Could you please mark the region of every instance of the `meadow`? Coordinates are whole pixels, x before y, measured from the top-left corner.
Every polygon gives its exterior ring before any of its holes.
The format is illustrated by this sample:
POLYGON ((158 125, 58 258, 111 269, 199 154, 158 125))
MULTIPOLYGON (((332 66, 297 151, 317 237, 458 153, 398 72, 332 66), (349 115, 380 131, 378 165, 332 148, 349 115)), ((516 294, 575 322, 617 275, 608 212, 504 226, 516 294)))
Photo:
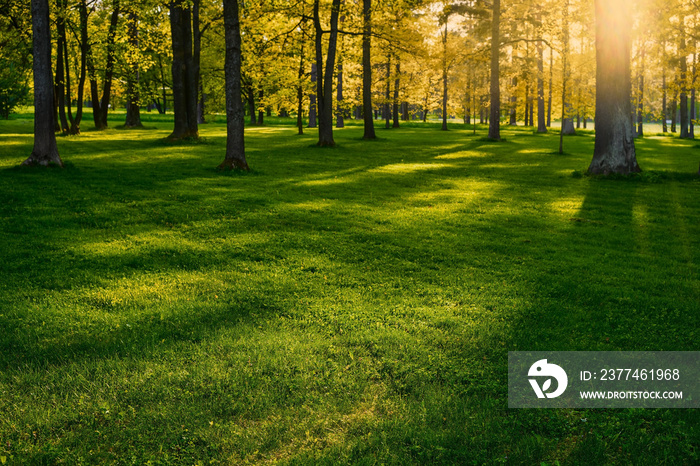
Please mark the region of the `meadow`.
MULTIPOLYGON (((507 408, 507 352, 517 350, 700 351, 700 152, 696 143, 654 133, 635 142, 643 174, 629 178, 597 178, 584 175, 593 154, 594 133, 587 131, 565 138, 565 155, 558 155, 558 134, 538 135, 529 128, 503 127, 503 143, 486 140, 487 128, 452 124, 450 132, 439 132, 439 123, 404 123, 400 129, 377 129, 378 141, 362 141, 362 128, 353 122, 335 133, 338 148, 315 148, 316 131, 298 137, 291 119, 267 118, 267 125, 245 130, 250 173, 220 173, 214 169, 224 158, 225 127, 220 120, 200 126, 200 143, 165 143, 173 117, 143 113, 144 130, 91 131, 57 141, 66 169, 18 168, 32 149, 32 114, 22 113, 0 123, 0 464, 329 464, 690 465, 700 463, 700 412, 680 409, 518 410, 507 408)), ((109 123, 115 128, 124 118, 118 114, 109 123)))

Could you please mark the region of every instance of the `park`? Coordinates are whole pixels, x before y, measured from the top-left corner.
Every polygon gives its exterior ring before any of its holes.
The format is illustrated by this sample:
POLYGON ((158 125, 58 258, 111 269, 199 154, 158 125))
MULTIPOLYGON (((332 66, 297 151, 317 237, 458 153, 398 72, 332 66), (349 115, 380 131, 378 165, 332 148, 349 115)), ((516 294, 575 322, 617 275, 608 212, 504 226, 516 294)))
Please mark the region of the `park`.
MULTIPOLYGON (((577 102, 566 103, 566 84, 584 86, 567 74, 563 52, 556 57, 562 81, 537 82, 518 96, 514 125, 510 118, 512 79, 465 81, 466 102, 445 92, 458 78, 435 81, 431 106, 409 97, 409 52, 403 50, 402 84, 389 91, 399 77, 378 50, 382 35, 367 34, 368 2, 328 2, 307 3, 308 27, 330 25, 324 34, 308 35, 302 59, 313 60, 313 41, 358 30, 355 74, 345 53, 347 113, 338 111, 338 69, 286 91, 269 87, 246 94, 246 41, 251 32, 243 27, 243 53, 228 48, 233 21, 218 4, 201 14, 221 23, 220 89, 210 91, 205 121, 191 123, 200 94, 178 96, 175 64, 162 109, 133 95, 149 86, 129 81, 130 63, 115 67, 114 105, 90 104, 77 128, 70 97, 55 103, 56 51, 45 28, 44 68, 28 63, 29 95, 0 124, 0 464, 203 464, 687 465, 700 463, 700 415, 697 409, 512 409, 508 402, 509 351, 697 351, 700 334, 700 144, 693 137, 695 100, 686 99, 684 113, 663 100, 649 77, 645 115, 638 118, 631 94, 630 47, 619 46, 626 34, 598 36, 618 68, 588 63, 592 72, 624 73, 618 79, 599 79, 573 134, 562 134, 576 122, 577 102), (545 84, 563 95, 550 125, 544 124, 545 84), (246 107, 253 96, 271 104, 246 107), (41 95, 38 71, 49 85, 41 95), (381 66, 360 67, 369 57, 381 66), (286 107, 270 95, 286 96, 286 107)), ((485 2, 490 21, 475 10, 451 10, 440 24, 447 42, 449 18, 477 18, 487 23, 484 56, 473 68, 496 69, 514 53, 508 40, 492 48, 499 3, 506 20, 515 6, 497 0, 485 2)), ((109 15, 109 2, 100 3, 102 25, 107 38, 112 17, 131 25, 128 11, 109 15)), ((316 50, 316 73, 333 60, 327 42, 316 50)), ((70 0, 77 25, 88 3, 70 0)), ((170 22, 189 7, 171 1, 170 22)), ((240 6, 247 19, 244 2, 224 0, 223 9, 240 6)), ((538 53, 535 40, 517 53, 538 53)), ((65 60, 74 70, 80 72, 81 62, 65 60)), ((53 16, 64 0, 50 3, 53 16)), ((68 38, 78 49, 80 33, 68 38)))

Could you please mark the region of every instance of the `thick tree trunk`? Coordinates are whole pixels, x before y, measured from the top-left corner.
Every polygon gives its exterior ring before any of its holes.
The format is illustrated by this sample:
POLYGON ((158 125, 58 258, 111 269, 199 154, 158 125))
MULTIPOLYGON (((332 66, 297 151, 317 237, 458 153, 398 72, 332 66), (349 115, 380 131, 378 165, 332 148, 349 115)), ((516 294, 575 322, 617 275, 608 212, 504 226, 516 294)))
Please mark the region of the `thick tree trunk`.
POLYGON ((496 140, 500 140, 500 62, 499 58, 500 48, 500 0, 493 0, 492 36, 491 41, 491 63, 490 96, 491 102, 490 115, 489 138, 496 140))
POLYGON ((238 0, 224 0, 224 18, 226 51, 225 56, 226 102, 227 124, 227 142, 225 160, 218 166, 218 170, 229 170, 234 169, 249 170, 245 155, 244 132, 244 110, 241 92, 241 42, 238 0))
MULTIPOLYGON (((127 104, 125 126, 127 128, 139 128, 143 127, 140 117, 140 96, 139 87, 140 83, 139 68, 139 63, 135 60, 130 60, 133 62, 129 64, 129 74, 127 78, 127 104)), ((137 51, 139 48, 138 23, 139 20, 136 11, 129 12, 129 23, 128 27, 129 31, 128 42, 132 51, 137 51)))
POLYGON ((58 152, 54 127, 53 96, 53 83, 51 61, 51 48, 50 17, 48 0, 31 0, 33 44, 34 105, 35 109, 34 118, 34 146, 31 154, 21 165, 34 165, 47 166, 51 165, 64 166, 58 152))
POLYGON ((330 30, 325 65, 325 70, 323 70, 324 62, 323 64, 322 30, 319 13, 319 6, 320 0, 315 0, 314 5, 314 23, 316 31, 316 59, 318 71, 317 92, 319 119, 319 136, 318 145, 323 147, 328 146, 335 146, 335 142, 333 138, 333 119, 332 94, 333 74, 335 67, 335 60, 337 48, 338 25, 340 6, 340 0, 333 0, 331 9, 330 30))
POLYGON ((186 6, 182 0, 172 0, 170 4, 170 17, 173 55, 172 72, 173 84, 174 130, 168 138, 172 140, 177 140, 187 138, 198 138, 197 109, 197 90, 195 86, 195 77, 196 73, 192 51, 192 23, 191 6, 186 6))
POLYGON ((597 174, 628 174, 641 171, 636 159, 633 131, 629 116, 631 112, 631 86, 630 65, 631 43, 631 19, 629 15, 615 14, 619 3, 605 0, 595 0, 596 16, 596 55, 597 65, 596 80, 597 84, 596 101, 596 130, 594 154, 588 173, 597 174))
POLYGON ((362 37, 362 112, 364 115, 364 130, 363 139, 376 139, 377 137, 374 131, 374 120, 372 117, 372 59, 371 55, 372 47, 372 0, 362 0, 362 14, 363 18, 362 37))

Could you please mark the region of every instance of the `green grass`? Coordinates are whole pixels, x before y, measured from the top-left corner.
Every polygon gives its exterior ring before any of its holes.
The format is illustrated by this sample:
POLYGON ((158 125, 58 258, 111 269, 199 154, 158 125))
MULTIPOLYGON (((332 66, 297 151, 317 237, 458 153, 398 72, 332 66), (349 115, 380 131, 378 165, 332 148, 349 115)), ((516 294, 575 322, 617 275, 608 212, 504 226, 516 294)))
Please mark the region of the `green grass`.
POLYGON ((172 123, 147 114, 147 130, 111 130, 58 139, 66 169, 17 169, 32 149, 31 114, 0 125, 0 460, 8 464, 405 464, 688 465, 700 463, 700 416, 696 410, 508 410, 507 405, 507 351, 512 350, 699 350, 700 306, 700 182, 696 175, 700 154, 693 142, 654 136, 637 141, 639 161, 646 174, 628 180, 581 177, 592 157, 593 135, 589 131, 565 139, 566 156, 557 156, 558 135, 534 135, 530 129, 504 128, 505 143, 485 142, 486 128, 479 127, 476 137, 456 123, 448 133, 415 123, 390 131, 378 129, 379 141, 361 141, 361 128, 354 125, 336 132, 337 149, 315 149, 315 131, 300 137, 280 120, 245 131, 250 174, 215 172, 225 153, 225 127, 219 123, 201 126, 204 144, 164 144, 172 123))

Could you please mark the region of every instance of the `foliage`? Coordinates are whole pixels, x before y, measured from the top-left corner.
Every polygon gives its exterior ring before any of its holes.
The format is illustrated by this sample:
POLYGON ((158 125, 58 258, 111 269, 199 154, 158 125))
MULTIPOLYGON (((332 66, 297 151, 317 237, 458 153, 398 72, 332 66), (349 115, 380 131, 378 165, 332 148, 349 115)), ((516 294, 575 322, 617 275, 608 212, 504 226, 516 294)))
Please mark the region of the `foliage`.
POLYGON ((18 69, 17 65, 13 62, 0 57, 0 118, 8 119, 11 113, 20 105, 25 104, 29 95, 29 87, 27 84, 27 74, 25 70, 18 69))

